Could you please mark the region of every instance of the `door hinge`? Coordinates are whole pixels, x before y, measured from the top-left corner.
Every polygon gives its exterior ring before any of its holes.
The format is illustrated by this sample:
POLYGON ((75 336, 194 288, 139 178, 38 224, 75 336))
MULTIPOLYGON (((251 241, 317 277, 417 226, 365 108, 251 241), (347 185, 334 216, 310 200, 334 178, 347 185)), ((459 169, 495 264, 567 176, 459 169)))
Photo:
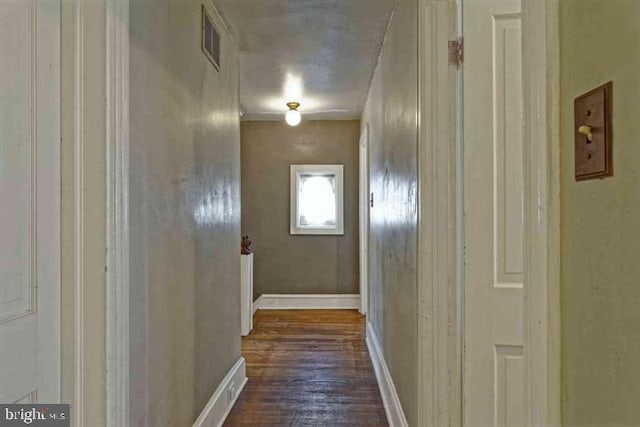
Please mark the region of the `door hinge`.
POLYGON ((448 43, 449 55, 449 64, 454 65, 458 68, 460 68, 463 62, 464 58, 464 41, 462 37, 458 37, 458 38, 454 40, 450 40, 448 43))

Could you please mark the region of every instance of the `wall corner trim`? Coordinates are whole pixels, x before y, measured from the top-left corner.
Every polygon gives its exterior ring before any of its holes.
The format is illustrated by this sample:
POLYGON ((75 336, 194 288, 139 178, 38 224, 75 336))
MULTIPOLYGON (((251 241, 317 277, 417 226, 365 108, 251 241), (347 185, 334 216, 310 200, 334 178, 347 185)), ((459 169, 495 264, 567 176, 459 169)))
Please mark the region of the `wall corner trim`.
POLYGON ((367 345, 378 383, 388 421, 390 427, 409 427, 392 378, 387 366, 383 353, 371 323, 367 323, 366 334, 366 339, 367 345))
POLYGON ((359 309, 361 305, 359 294, 266 294, 262 294, 254 303, 253 309, 254 313, 258 310, 301 309, 359 309))
POLYGON ((192 427, 218 427, 222 426, 227 417, 248 380, 246 376, 246 365, 245 360, 242 356, 230 370, 223 379, 202 411, 194 423, 192 427))

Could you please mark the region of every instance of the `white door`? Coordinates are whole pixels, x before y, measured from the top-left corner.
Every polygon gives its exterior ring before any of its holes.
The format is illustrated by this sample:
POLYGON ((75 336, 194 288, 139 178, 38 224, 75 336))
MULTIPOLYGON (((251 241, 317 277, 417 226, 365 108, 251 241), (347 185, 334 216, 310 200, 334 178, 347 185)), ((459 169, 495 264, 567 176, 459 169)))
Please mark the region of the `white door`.
POLYGON ((368 148, 369 144, 368 139, 368 124, 366 124, 360 138, 359 175, 360 219, 359 217, 360 231, 360 237, 359 241, 360 247, 360 287, 361 307, 360 312, 367 315, 368 309, 368 259, 369 215, 370 204, 369 199, 369 167, 368 148))
POLYGON ((464 119, 465 291, 464 417, 466 426, 520 426, 525 424, 525 368, 523 360, 523 193, 523 108, 520 0, 463 0, 465 53, 464 64, 464 119))
POLYGON ((59 152, 60 136, 59 124, 60 38, 60 0, 0 0, 0 371, 0 402, 30 402, 57 403, 60 398, 59 294, 60 280, 60 187, 59 152))

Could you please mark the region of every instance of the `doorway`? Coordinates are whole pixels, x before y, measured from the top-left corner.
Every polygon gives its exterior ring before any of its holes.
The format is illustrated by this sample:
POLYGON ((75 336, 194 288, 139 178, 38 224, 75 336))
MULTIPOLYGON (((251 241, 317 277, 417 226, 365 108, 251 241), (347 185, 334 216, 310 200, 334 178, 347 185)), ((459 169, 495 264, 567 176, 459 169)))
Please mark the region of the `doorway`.
POLYGON ((558 184, 555 174, 559 158, 554 148, 556 133, 553 104, 558 75, 557 60, 557 1, 523 3, 518 0, 463 0, 444 2, 424 0, 421 7, 421 89, 420 180, 421 185, 419 302, 420 306, 420 389, 423 425, 557 425, 559 421, 559 332, 558 260, 557 223, 559 211, 558 184))

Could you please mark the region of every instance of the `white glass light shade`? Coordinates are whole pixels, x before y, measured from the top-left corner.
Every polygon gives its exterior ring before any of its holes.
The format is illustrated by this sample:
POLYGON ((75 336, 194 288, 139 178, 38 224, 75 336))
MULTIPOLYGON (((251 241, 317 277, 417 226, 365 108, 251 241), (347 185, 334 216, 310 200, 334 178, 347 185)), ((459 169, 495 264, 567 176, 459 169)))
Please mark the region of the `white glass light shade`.
POLYGON ((285 118, 285 120, 288 125, 294 127, 300 124, 301 120, 301 114, 298 110, 291 109, 286 113, 285 118))

